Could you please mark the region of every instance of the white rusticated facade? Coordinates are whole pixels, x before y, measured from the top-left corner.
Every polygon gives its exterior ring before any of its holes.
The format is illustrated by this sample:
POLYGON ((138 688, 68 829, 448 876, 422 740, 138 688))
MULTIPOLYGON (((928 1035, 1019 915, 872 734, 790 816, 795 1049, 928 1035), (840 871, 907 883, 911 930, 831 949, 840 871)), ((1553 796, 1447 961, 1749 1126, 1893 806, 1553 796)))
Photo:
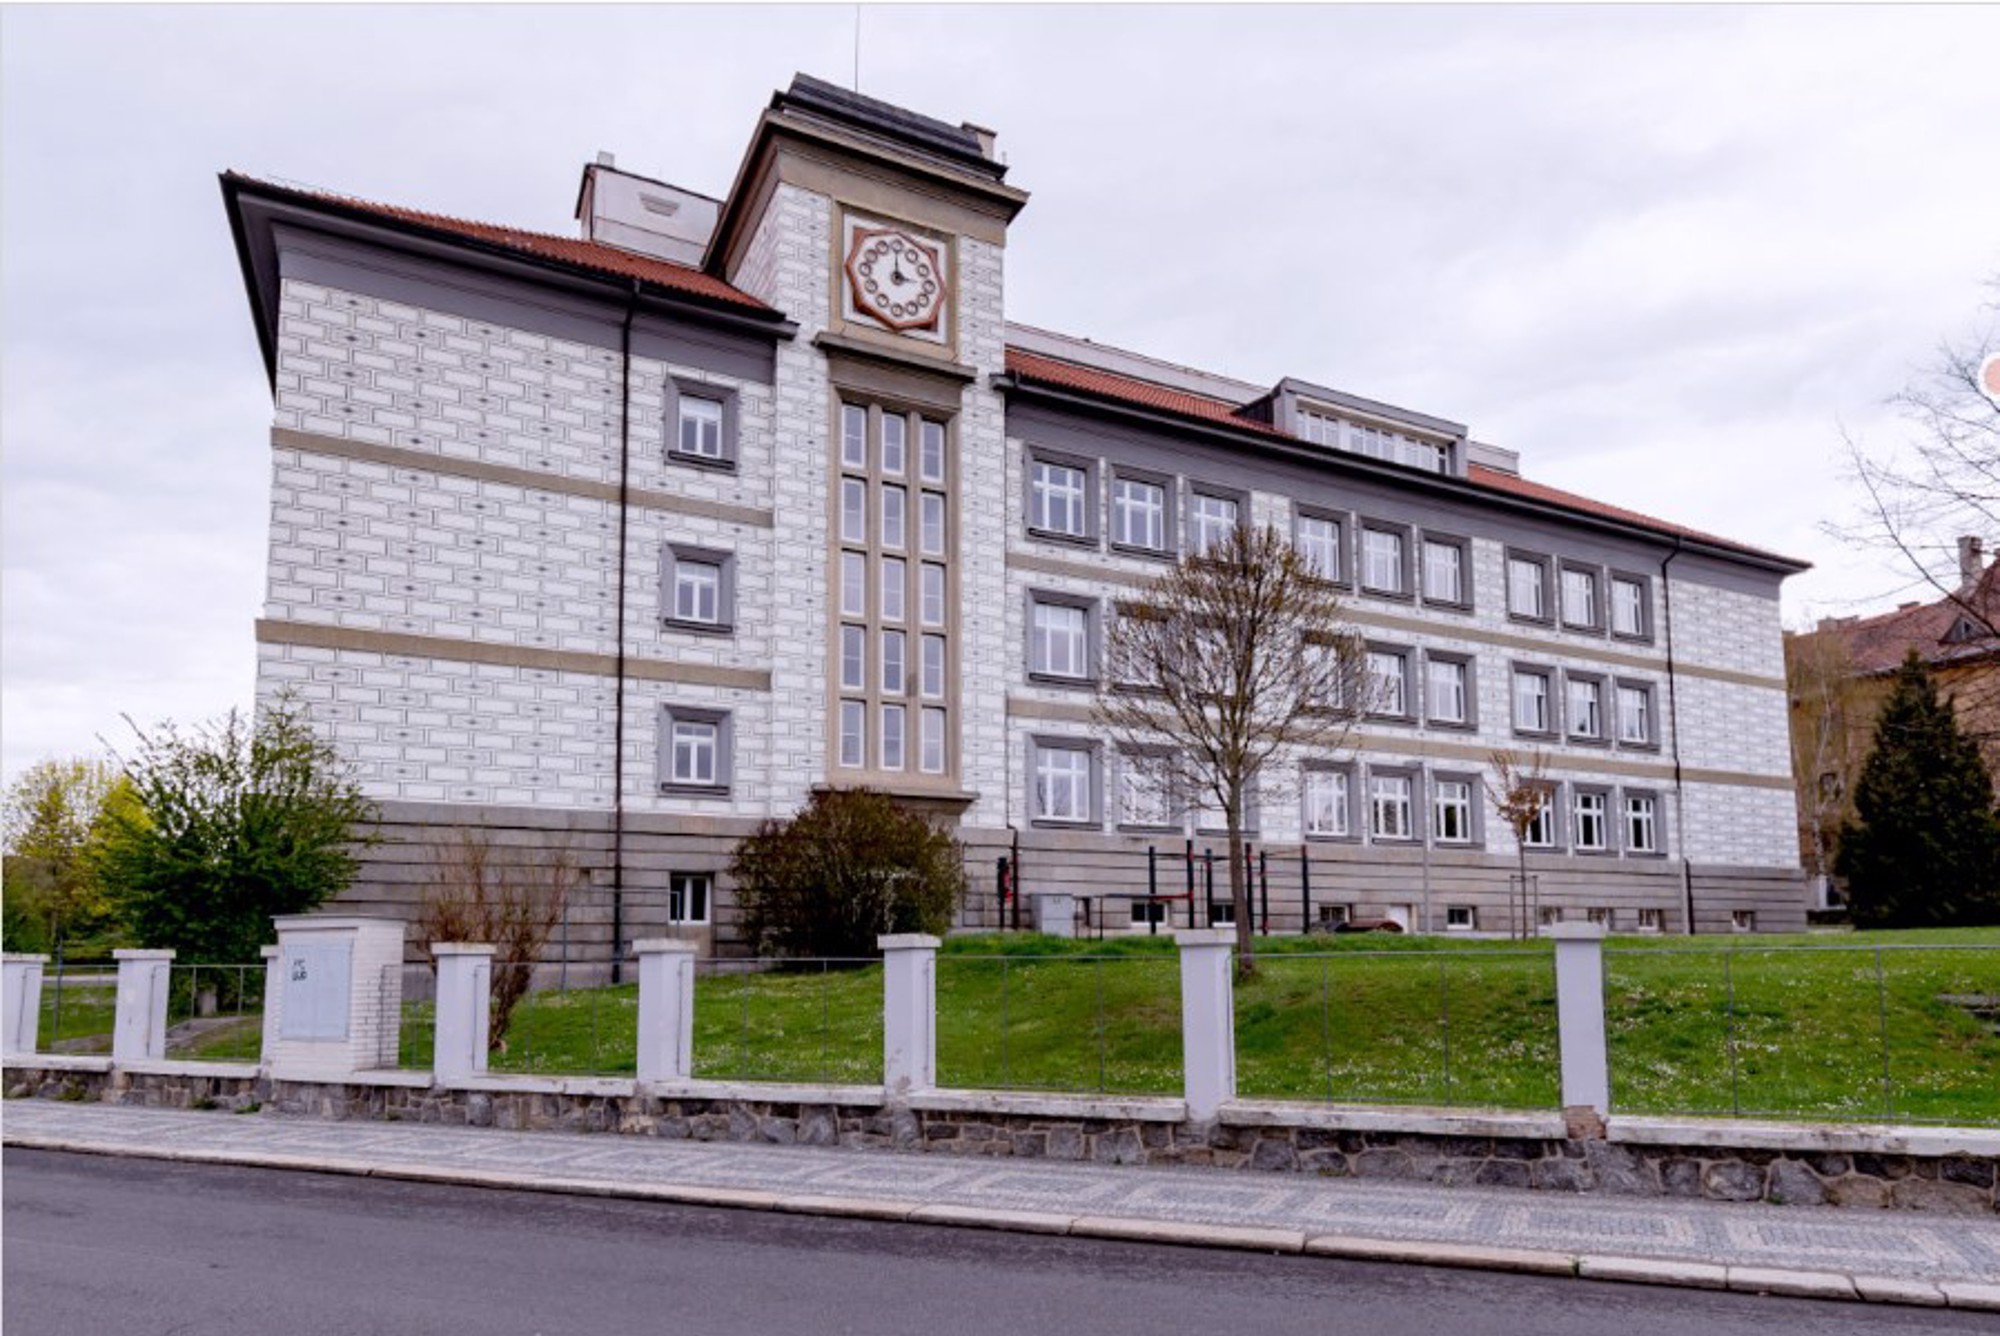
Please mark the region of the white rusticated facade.
MULTIPOLYGON (((973 874, 964 923, 995 921, 996 858, 1011 859, 1021 891, 1074 891, 1114 929, 1144 917, 1121 895, 1184 891, 1218 837, 1198 815, 1132 811, 1124 757, 1091 720, 1109 622, 1217 510, 1323 544, 1355 628, 1403 683, 1402 710, 1359 720, 1346 747, 1290 758, 1264 785, 1253 816, 1275 928, 1336 914, 1398 917, 1414 928, 1507 931, 1519 854, 1485 791, 1492 752, 1545 753, 1555 802, 1528 860, 1538 917, 1607 918, 1615 931, 1800 927, 1777 591, 1797 563, 1538 487, 1456 424, 1296 381, 1253 387, 1007 322, 1006 228, 1023 204, 983 131, 934 122, 801 78, 759 120, 736 183, 720 202, 598 164, 586 169, 582 240, 515 231, 225 177, 224 189, 274 393, 269 587, 258 634, 260 700, 293 692, 329 730, 382 810, 382 834, 346 907, 411 913, 454 826, 484 827, 508 850, 564 849, 589 875, 561 937, 566 959, 601 967, 642 936, 730 943, 729 848, 759 820, 790 815, 820 786, 878 786, 959 826, 973 874), (1157 516, 1134 543, 1133 504, 1157 516), (1542 571, 1538 614, 1521 573, 1542 571)), ((1177 927, 1201 911, 1194 896, 1163 911, 1177 927)))

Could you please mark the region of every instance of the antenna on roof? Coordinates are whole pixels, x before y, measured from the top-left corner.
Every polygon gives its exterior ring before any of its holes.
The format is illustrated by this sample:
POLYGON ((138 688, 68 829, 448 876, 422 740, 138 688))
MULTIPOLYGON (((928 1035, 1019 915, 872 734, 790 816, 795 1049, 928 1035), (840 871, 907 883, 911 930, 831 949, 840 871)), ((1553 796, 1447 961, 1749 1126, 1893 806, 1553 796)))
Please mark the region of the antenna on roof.
POLYGON ((859 90, 860 62, 861 58, 861 29, 862 7, 857 2, 854 12, 854 56, 853 91, 858 94, 859 90))

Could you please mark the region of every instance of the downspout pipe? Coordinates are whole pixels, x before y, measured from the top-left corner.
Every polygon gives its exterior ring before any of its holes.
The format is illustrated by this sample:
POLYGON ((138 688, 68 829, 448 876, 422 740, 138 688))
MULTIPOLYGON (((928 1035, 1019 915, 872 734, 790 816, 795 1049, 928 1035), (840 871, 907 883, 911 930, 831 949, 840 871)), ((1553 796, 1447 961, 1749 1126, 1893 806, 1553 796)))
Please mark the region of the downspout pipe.
POLYGON ((1696 934, 1691 863, 1688 854, 1684 778, 1678 710, 1674 626, 1669 568, 1683 550, 1683 539, 1677 535, 1673 539, 1673 549, 1659 562, 1667 696, 1668 724, 1672 741, 1670 751, 1673 779, 1676 835, 1682 886, 1685 936, 1696 934))
POLYGON ((620 335, 619 475, 616 544, 614 724, 612 743, 614 795, 611 864, 612 935, 610 977, 612 984, 622 983, 624 924, 624 858, 626 801, 623 764, 626 708, 628 540, 631 446, 632 332, 641 293, 641 283, 635 278, 629 285, 620 335))

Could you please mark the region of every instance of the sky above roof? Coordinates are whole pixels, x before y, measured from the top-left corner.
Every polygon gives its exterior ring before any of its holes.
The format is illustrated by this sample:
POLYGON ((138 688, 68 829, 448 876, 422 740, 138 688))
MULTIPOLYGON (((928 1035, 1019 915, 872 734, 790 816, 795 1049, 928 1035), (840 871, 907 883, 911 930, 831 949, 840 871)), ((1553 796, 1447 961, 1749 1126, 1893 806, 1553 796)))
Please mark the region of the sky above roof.
MULTIPOLYGON (((1787 624, 1933 597, 1886 559, 1844 547, 1820 530, 1856 504, 1840 473, 1843 431, 1885 450, 1906 432, 1884 403, 1947 340, 1981 329, 2000 269, 2000 175, 1993 172, 2000 9, 1978 8, 865 8, 859 12, 861 90, 943 120, 989 125, 1030 203, 1009 234, 1009 316, 1263 385, 1290 375, 1470 424, 1475 438, 1520 450, 1530 478, 1818 564, 1786 585, 1787 624)), ((718 196, 729 188, 757 113, 797 70, 846 84, 855 76, 855 8, 11 7, 0 34, 0 771, 131 739, 120 718, 197 720, 250 701, 268 519, 270 401, 215 179, 224 167, 455 216, 569 234, 580 166, 603 148, 626 168, 718 196)))

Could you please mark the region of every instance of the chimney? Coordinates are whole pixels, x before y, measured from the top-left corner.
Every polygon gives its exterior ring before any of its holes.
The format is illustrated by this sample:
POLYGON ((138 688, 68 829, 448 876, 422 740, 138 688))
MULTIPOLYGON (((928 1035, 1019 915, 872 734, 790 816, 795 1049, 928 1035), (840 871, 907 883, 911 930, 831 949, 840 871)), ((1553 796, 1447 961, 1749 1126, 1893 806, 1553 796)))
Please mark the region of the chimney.
POLYGON ((1958 561, 1961 580, 1958 592, 1961 596, 1969 594, 1978 583, 1983 573, 1983 542, 1979 536, 1961 536, 1958 540, 1958 561))
POLYGON ((981 154, 989 160, 993 160, 998 136, 995 131, 971 122, 962 122, 961 128, 975 136, 979 144, 981 154))

